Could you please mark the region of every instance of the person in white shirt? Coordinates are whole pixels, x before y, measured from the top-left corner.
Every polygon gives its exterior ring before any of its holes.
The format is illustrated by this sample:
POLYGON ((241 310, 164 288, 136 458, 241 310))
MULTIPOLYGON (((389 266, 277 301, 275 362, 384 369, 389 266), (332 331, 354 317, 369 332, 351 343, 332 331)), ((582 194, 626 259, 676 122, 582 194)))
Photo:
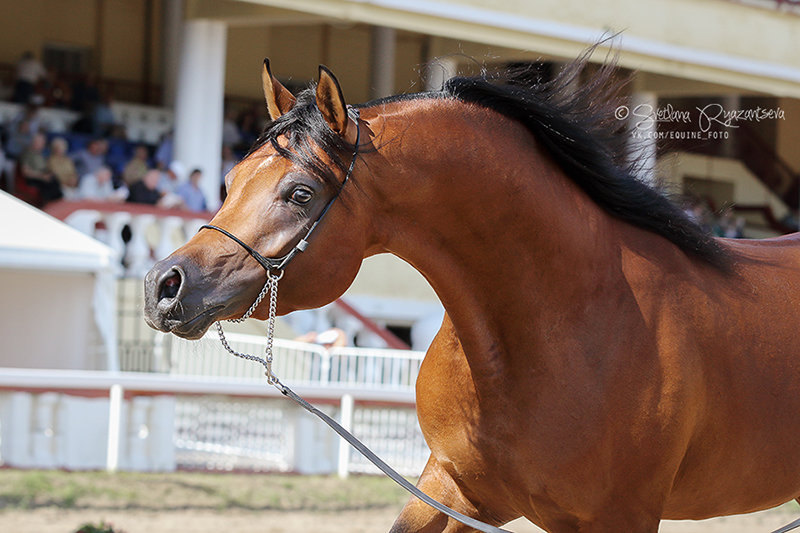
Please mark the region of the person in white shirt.
POLYGON ((46 71, 44 67, 34 55, 31 51, 25 51, 17 64, 16 79, 12 101, 20 103, 27 103, 34 93, 37 83, 47 75, 46 71))
POLYGON ((112 182, 112 172, 110 168, 106 166, 102 166, 94 172, 83 176, 80 182, 75 200, 89 200, 109 202, 122 202, 127 199, 129 192, 126 186, 115 189, 112 182))

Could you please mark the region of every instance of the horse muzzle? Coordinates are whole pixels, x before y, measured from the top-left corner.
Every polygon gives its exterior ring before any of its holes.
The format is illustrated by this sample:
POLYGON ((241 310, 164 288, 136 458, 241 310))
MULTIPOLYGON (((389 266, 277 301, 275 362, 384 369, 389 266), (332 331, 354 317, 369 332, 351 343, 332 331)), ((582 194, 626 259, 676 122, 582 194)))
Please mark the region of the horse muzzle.
POLYGON ((209 303, 214 298, 208 298, 202 289, 201 278, 198 267, 189 260, 180 256, 173 255, 155 264, 145 277, 144 284, 145 297, 144 314, 145 320, 150 327, 165 332, 170 332, 187 339, 198 339, 203 335, 224 309, 226 305, 209 303))

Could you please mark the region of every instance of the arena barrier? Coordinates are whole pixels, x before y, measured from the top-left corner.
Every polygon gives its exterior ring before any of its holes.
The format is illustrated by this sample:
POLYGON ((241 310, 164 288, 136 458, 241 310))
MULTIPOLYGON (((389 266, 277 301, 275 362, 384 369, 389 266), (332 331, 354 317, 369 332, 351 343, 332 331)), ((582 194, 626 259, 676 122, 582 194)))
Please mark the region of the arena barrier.
MULTIPOLYGON (((163 353, 155 353, 163 366, 156 372, 113 372, 0 368, 0 464, 18 467, 160 471, 180 469, 273 471, 322 474, 377 473, 376 469, 319 422, 267 385, 257 366, 230 358, 204 355, 203 343, 215 341, 210 336, 197 344, 177 340, 163 353)), ((422 357, 420 352, 376 350, 339 349, 328 352, 318 347, 276 340, 276 369, 295 390, 334 417, 404 475, 419 475, 429 454, 416 419, 413 387, 422 357)), ((243 335, 229 336, 235 349, 258 348, 259 338, 243 335)))

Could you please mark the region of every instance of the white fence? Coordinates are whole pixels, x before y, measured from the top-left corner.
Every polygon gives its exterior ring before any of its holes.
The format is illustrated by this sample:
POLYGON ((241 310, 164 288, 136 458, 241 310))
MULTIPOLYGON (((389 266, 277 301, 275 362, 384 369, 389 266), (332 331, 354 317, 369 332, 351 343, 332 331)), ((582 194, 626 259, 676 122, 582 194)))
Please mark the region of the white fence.
POLYGON ((80 208, 73 211, 64 218, 64 222, 84 233, 110 246, 121 260, 116 266, 117 270, 116 274, 142 278, 158 259, 165 257, 178 247, 188 241, 210 217, 181 211, 180 215, 159 213, 158 209, 145 207, 96 204, 99 208, 90 208, 91 202, 80 202, 80 208), (126 226, 130 232, 130 240, 127 244, 123 239, 123 230, 126 226))
MULTIPOLYGON (((413 393, 424 352, 405 350, 371 349, 349 347, 327 350, 317 345, 276 338, 273 345, 274 360, 273 368, 282 381, 292 384, 313 384, 319 386, 335 385, 351 389, 404 390, 413 393)), ((233 357, 222 349, 217 332, 211 331, 198 341, 188 341, 172 335, 158 335, 155 340, 155 347, 152 354, 140 353, 133 357, 123 358, 121 365, 122 370, 136 370, 143 368, 178 375, 211 376, 251 379, 263 379, 263 367, 256 363, 233 357)), ((267 337, 232 333, 225 335, 234 350, 261 356, 265 351, 267 337)))
MULTIPOLYGON (((170 336, 169 346, 154 350, 154 368, 162 373, 64 371, 0 369, 0 463, 20 467, 102 468, 136 470, 171 470, 177 468, 224 470, 267 470, 306 473, 378 473, 376 469, 324 425, 266 384, 260 365, 221 354, 213 334, 194 344, 170 336), (214 341, 213 349, 203 348, 214 341)), ((416 419, 413 387, 423 354, 417 352, 352 349, 339 349, 329 352, 315 346, 276 339, 275 368, 282 380, 336 419, 402 474, 419 475, 429 454, 416 419)), ((263 351, 263 339, 233 333, 228 337, 234 349, 263 351)))

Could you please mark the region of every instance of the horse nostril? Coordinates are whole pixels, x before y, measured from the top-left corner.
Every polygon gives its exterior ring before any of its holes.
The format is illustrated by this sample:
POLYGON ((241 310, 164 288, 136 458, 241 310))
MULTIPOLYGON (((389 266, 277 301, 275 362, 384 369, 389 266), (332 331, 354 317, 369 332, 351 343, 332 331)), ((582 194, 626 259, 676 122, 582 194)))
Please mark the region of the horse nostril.
POLYGON ((171 299, 177 297, 182 281, 182 277, 179 271, 173 269, 172 274, 162 280, 161 286, 159 292, 159 301, 166 299, 171 299))

